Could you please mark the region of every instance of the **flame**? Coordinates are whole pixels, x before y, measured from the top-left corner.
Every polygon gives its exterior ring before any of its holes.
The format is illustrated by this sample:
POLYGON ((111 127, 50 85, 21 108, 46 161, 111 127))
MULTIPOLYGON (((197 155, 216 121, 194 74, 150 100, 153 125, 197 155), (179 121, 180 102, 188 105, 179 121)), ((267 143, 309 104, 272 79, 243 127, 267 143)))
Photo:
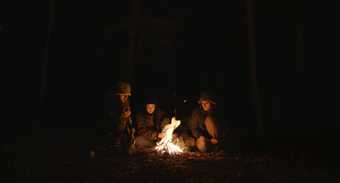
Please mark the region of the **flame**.
POLYGON ((161 132, 165 134, 165 135, 160 141, 155 144, 157 144, 155 148, 156 151, 163 153, 167 152, 171 155, 176 154, 183 153, 184 149, 174 143, 173 138, 173 133, 176 128, 181 124, 180 120, 176 120, 176 118, 174 117, 172 117, 171 123, 166 125, 161 132))

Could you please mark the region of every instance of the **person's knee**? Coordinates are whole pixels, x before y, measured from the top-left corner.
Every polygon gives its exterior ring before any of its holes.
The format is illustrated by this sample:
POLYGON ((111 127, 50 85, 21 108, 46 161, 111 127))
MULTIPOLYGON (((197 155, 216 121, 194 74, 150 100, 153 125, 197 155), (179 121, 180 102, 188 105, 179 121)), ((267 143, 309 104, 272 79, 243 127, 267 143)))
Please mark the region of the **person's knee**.
POLYGON ((143 136, 139 136, 135 138, 135 142, 136 146, 138 146, 139 147, 144 145, 145 141, 144 137, 143 136))
POLYGON ((152 142, 143 136, 139 136, 135 138, 135 144, 137 148, 141 148, 148 147, 152 146, 152 142))
POLYGON ((199 151, 204 152, 208 151, 207 150, 207 145, 206 138, 202 136, 200 136, 196 141, 196 147, 197 147, 199 151))
POLYGON ((186 146, 190 147, 194 147, 195 145, 195 139, 191 137, 186 137, 185 139, 184 137, 184 142, 186 146))

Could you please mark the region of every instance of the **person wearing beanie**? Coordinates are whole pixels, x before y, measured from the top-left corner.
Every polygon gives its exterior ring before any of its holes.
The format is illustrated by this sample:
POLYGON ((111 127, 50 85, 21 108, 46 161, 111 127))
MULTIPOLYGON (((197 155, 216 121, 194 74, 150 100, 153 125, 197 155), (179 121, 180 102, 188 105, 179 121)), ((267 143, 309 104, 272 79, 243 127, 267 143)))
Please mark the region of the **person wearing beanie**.
POLYGON ((136 147, 137 149, 141 149, 150 148, 156 145, 156 141, 162 138, 163 136, 161 132, 163 128, 165 125, 170 123, 170 117, 163 111, 159 108, 157 100, 153 97, 150 97, 146 99, 145 103, 145 107, 143 111, 139 112, 136 116, 136 147))

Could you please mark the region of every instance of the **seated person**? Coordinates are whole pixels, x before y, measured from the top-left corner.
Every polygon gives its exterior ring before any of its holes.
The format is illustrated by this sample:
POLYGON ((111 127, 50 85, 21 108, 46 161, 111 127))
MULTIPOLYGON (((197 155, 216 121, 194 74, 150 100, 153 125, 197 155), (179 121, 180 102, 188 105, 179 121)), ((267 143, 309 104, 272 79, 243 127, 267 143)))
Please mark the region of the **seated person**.
POLYGON ((140 112, 136 115, 136 132, 135 145, 137 149, 149 148, 155 146, 157 140, 161 139, 164 135, 161 131, 165 125, 170 123, 170 119, 167 114, 158 108, 157 104, 156 99, 152 98, 148 98, 146 102, 144 111, 140 112))

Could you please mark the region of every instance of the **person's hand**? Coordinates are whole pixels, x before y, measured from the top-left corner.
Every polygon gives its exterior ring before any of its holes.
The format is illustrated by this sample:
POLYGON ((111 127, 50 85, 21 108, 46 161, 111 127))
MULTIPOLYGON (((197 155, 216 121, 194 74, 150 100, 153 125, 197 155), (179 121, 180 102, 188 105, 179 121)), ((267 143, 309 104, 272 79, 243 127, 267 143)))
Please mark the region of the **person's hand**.
POLYGON ((218 140, 214 138, 210 139, 210 142, 213 144, 217 144, 218 142, 218 140))
POLYGON ((158 138, 161 139, 165 136, 165 133, 162 132, 158 134, 158 138))

